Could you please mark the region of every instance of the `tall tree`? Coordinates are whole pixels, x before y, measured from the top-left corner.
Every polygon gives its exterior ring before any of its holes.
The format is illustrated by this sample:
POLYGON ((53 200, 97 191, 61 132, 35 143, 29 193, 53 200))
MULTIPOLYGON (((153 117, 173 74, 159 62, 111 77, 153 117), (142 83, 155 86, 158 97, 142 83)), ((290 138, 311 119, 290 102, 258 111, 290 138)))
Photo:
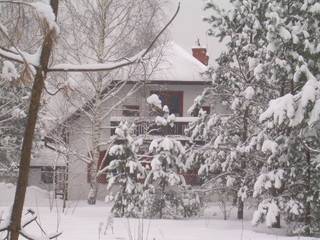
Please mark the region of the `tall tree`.
MULTIPOLYGON (((23 139, 21 153, 21 159, 19 165, 19 173, 15 196, 14 202, 12 208, 11 219, 9 227, 10 236, 9 240, 18 240, 21 230, 21 218, 23 209, 26 190, 28 181, 30 165, 30 161, 34 132, 40 105, 40 101, 45 79, 46 77, 49 60, 53 46, 57 30, 55 22, 58 9, 58 0, 52 0, 49 5, 45 6, 49 13, 43 16, 46 21, 45 23, 48 27, 41 47, 41 51, 39 59, 39 64, 37 67, 31 94, 30 104, 27 116, 28 116, 23 139)), ((29 5, 32 6, 41 14, 45 14, 40 11, 39 5, 29 5)), ((5 52, 4 57, 9 58, 5 52)), ((23 58, 23 54, 18 56, 23 58)), ((27 61, 25 64, 29 64, 27 61)))
MULTIPOLYGON (((231 106, 230 115, 223 118, 217 116, 201 117, 197 123, 192 126, 193 136, 197 137, 197 132, 212 143, 206 149, 214 148, 213 159, 206 160, 203 169, 223 169, 227 166, 235 166, 236 168, 227 168, 230 172, 244 173, 241 169, 249 170, 254 175, 240 174, 240 183, 249 178, 253 187, 253 178, 258 177, 253 190, 255 196, 259 196, 262 192, 266 193, 263 203, 259 207, 261 215, 254 220, 262 220, 265 215, 269 215, 268 225, 280 227, 280 212, 285 212, 281 207, 282 201, 289 203, 292 196, 287 197, 287 184, 288 176, 297 176, 289 172, 299 166, 298 161, 306 161, 303 170, 306 174, 305 180, 310 186, 312 171, 312 155, 309 150, 301 145, 306 139, 298 140, 305 133, 307 138, 317 142, 315 135, 311 138, 302 124, 317 99, 317 94, 313 94, 317 88, 318 65, 317 60, 319 49, 318 41, 319 31, 317 25, 319 21, 318 3, 299 1, 247 1, 237 0, 232 2, 233 8, 229 11, 224 11, 209 2, 206 8, 214 10, 215 14, 205 19, 213 26, 208 34, 227 40, 227 50, 221 54, 217 60, 217 65, 211 72, 213 79, 213 87, 209 89, 195 101, 194 109, 199 108, 209 96, 217 96, 220 101, 226 101, 231 106), (293 103, 300 89, 312 89, 309 99, 305 93, 301 105, 293 103), (270 108, 258 119, 259 114, 265 109, 269 100, 278 97, 283 101, 275 100, 270 103, 270 108), (295 154, 296 149, 306 149, 304 154, 295 154), (291 119, 287 125, 285 116, 291 119), (260 124, 267 121, 266 127, 260 124)), ((303 196, 307 211, 305 219, 310 222, 310 210, 309 197, 303 196)), ((299 182, 298 178, 289 181, 299 182)), ((312 189, 316 184, 306 189, 312 189)), ((294 213, 299 215, 299 210, 294 213)), ((240 210, 238 216, 242 215, 240 210)))
MULTIPOLYGON (((265 122, 265 127, 261 133, 262 137, 262 150, 268 158, 263 167, 255 185, 255 194, 264 193, 264 199, 256 214, 261 217, 269 213, 271 217, 269 222, 279 222, 279 212, 283 213, 289 222, 299 222, 303 214, 304 225, 298 230, 308 236, 318 230, 317 222, 319 182, 317 181, 319 173, 316 169, 315 160, 318 153, 312 150, 319 141, 318 126, 319 113, 317 103, 319 96, 319 26, 319 6, 318 2, 290 1, 271 1, 268 6, 266 17, 269 58, 264 62, 264 66, 273 67, 273 80, 278 83, 280 90, 279 98, 270 101, 268 109, 260 117, 260 121, 265 122)), ((262 220, 258 216, 255 220, 262 220)))
POLYGON ((264 13, 269 3, 262 1, 232 1, 234 7, 228 11, 222 10, 212 3, 208 2, 205 9, 213 14, 204 19, 212 26, 209 30, 209 35, 226 41, 227 48, 216 60, 216 64, 207 72, 212 79, 212 86, 205 90, 202 95, 196 98, 194 104, 190 110, 191 115, 200 113, 199 121, 190 126, 189 132, 194 139, 205 141, 205 145, 201 147, 202 155, 210 156, 201 159, 200 173, 220 174, 225 183, 232 184, 237 196, 238 208, 238 219, 243 219, 243 201, 248 196, 247 192, 253 184, 255 169, 259 164, 256 160, 256 155, 250 143, 251 139, 258 133, 260 126, 258 119, 258 114, 267 104, 268 99, 277 93, 277 89, 267 76, 258 74, 263 70, 261 64, 268 55, 266 34, 264 22, 266 18, 264 13), (204 104, 214 105, 218 101, 226 106, 226 113, 222 116, 214 112, 208 115, 203 111, 199 111, 204 104))

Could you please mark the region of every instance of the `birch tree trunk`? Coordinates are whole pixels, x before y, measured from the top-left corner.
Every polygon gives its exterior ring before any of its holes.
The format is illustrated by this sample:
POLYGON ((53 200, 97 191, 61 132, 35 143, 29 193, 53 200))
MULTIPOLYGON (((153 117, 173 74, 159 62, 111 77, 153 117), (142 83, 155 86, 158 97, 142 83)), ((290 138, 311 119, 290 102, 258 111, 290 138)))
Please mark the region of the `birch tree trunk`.
MULTIPOLYGON (((97 80, 95 85, 96 91, 95 96, 93 118, 92 141, 92 152, 93 150, 90 171, 90 188, 88 198, 88 204, 92 205, 96 204, 97 197, 98 191, 98 182, 97 175, 100 167, 99 165, 100 151, 99 147, 101 132, 102 115, 102 111, 101 107, 102 103, 103 81, 104 78, 102 73, 99 73, 93 78, 97 80)), ((105 31, 107 27, 106 24, 106 11, 102 15, 102 19, 99 33, 99 37, 97 57, 99 63, 104 63, 105 47, 105 41, 106 33, 105 31)), ((107 9, 108 1, 103 1, 101 6, 102 10, 107 9)))
POLYGON ((100 128, 101 124, 99 119, 95 119, 93 126, 93 150, 92 157, 89 174, 90 188, 88 198, 88 204, 92 205, 96 204, 96 202, 98 191, 98 186, 97 175, 99 168, 99 164, 98 166, 100 154, 99 149, 100 128))
MULTIPOLYGON (((42 45, 42 49, 40 57, 40 64, 36 71, 36 73, 32 89, 31 95, 31 99, 29 108, 28 113, 28 119, 25 128, 23 143, 22 142, 21 156, 19 168, 19 173, 15 195, 11 216, 11 221, 9 229, 9 240, 18 240, 21 228, 21 220, 24 203, 28 181, 30 166, 31 153, 33 142, 34 134, 40 103, 42 93, 44 86, 44 82, 46 78, 49 59, 51 55, 54 41, 55 29, 50 29, 46 34, 44 41, 42 45)), ((54 13, 56 17, 57 16, 59 0, 51 0, 50 3, 54 13)))
POLYGON ((94 111, 92 135, 92 156, 89 174, 90 188, 88 198, 88 204, 92 205, 96 204, 96 202, 98 191, 98 185, 97 176, 99 169, 99 165, 100 151, 99 146, 101 130, 101 97, 102 81, 103 77, 99 74, 98 78, 98 84, 97 88, 99 89, 95 97, 94 107, 94 111))

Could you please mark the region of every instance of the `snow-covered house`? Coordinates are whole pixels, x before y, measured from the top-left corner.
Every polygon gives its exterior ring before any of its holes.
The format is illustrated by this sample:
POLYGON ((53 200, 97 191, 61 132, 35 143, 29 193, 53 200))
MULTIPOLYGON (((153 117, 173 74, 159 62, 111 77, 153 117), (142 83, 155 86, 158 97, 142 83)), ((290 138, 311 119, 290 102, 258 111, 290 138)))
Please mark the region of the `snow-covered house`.
MULTIPOLYGON (((103 156, 108 144, 104 144, 114 132, 115 128, 121 121, 138 119, 146 119, 150 118, 150 110, 146 100, 151 94, 157 94, 161 99, 163 104, 167 105, 172 113, 176 116, 174 128, 167 134, 174 135, 182 140, 185 138, 184 131, 189 122, 195 120, 188 114, 188 110, 193 103, 195 98, 202 93, 204 89, 210 83, 200 74, 207 70, 208 58, 205 48, 199 46, 192 49, 193 56, 175 43, 171 42, 164 48, 162 59, 156 70, 148 78, 144 85, 130 96, 126 96, 128 91, 134 86, 135 81, 127 81, 126 86, 117 92, 115 96, 104 103, 103 109, 110 109, 122 98, 121 107, 115 108, 103 121, 103 126, 101 129, 100 149, 103 156)), ((66 111, 66 104, 62 101, 55 101, 47 112, 49 112, 50 117, 55 116, 54 122, 58 123, 63 122, 68 122, 68 127, 64 127, 63 131, 65 137, 72 149, 69 151, 78 153, 69 155, 67 171, 68 173, 68 179, 67 190, 69 199, 86 199, 89 191, 88 174, 88 164, 84 161, 79 159, 78 155, 87 156, 90 154, 92 143, 92 134, 93 124, 84 113, 75 108, 70 112, 70 105, 66 111)), ((218 104, 214 106, 205 106, 205 111, 220 111, 224 108, 218 104)), ((137 125, 137 134, 144 134, 145 128, 146 120, 137 125)), ((100 187, 99 193, 101 197, 105 196, 105 187, 100 187)), ((102 185, 106 183, 104 176, 100 176, 99 181, 102 185)), ((31 178, 29 184, 33 184, 37 185, 40 184, 31 178)), ((50 146, 50 142, 46 144, 50 146)))

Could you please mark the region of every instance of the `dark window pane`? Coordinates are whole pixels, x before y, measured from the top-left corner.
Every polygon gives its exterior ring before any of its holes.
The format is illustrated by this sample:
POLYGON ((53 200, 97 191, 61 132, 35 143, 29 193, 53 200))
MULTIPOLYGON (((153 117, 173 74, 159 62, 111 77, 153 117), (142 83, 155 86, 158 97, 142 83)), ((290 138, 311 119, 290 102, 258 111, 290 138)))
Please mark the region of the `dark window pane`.
POLYGON ((52 184, 53 182, 54 172, 52 167, 41 167, 41 181, 44 183, 48 184, 52 184))
POLYGON ((139 116, 139 106, 137 105, 124 105, 123 108, 123 116, 139 116))

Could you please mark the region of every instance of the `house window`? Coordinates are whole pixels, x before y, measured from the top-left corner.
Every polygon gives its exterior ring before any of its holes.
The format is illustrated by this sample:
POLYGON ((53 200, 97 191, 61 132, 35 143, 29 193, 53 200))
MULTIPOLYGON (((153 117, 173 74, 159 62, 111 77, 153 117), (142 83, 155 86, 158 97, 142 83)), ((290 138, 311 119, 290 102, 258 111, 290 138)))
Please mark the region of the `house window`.
POLYGON ((109 124, 111 124, 110 133, 111 136, 115 135, 115 131, 118 126, 119 126, 120 122, 118 121, 113 121, 109 124))
POLYGON ((166 105, 169 107, 170 113, 176 114, 174 115, 178 117, 184 116, 183 115, 183 91, 151 91, 151 94, 155 94, 159 96, 159 97, 162 102, 162 106, 166 105))
MULTIPOLYGON (((103 169, 105 167, 109 164, 109 159, 107 155, 105 161, 104 159, 105 157, 106 151, 100 151, 98 163, 99 170, 103 169), (103 164, 103 166, 101 166, 103 160, 104 160, 103 164)), ((106 184, 107 182, 107 174, 106 172, 102 174, 97 178, 97 182, 102 184, 106 184)), ((90 183, 91 179, 91 164, 88 164, 87 171, 87 182, 90 183)))
POLYGON ((41 167, 41 181, 46 184, 52 184, 54 180, 54 171, 53 167, 44 166, 46 167, 41 167))
POLYGON ((123 116, 133 116, 138 117, 139 115, 139 106, 137 105, 125 105, 123 106, 123 110, 122 112, 123 116))

